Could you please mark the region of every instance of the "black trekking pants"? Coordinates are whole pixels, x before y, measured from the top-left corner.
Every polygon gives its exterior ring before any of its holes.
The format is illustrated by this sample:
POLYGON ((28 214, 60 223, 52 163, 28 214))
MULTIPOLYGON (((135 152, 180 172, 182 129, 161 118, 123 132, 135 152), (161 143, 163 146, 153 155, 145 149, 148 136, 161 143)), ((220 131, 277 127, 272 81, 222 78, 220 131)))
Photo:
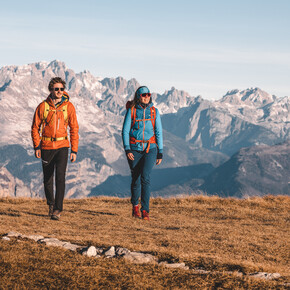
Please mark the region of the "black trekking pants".
POLYGON ((41 150, 42 165, 44 178, 44 186, 45 194, 47 201, 47 205, 53 205, 55 210, 63 211, 63 202, 65 191, 65 180, 66 170, 68 158, 68 148, 59 148, 61 149, 47 150, 41 150), (55 175, 56 193, 54 199, 53 188, 53 181, 54 169, 55 171, 55 175))

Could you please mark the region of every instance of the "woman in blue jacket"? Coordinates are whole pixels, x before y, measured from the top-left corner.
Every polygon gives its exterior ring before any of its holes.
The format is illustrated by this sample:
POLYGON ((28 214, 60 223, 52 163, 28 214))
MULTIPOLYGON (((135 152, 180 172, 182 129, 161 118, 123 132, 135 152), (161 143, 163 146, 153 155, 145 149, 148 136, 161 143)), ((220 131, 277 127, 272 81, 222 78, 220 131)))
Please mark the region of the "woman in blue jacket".
POLYGON ((131 172, 132 177, 131 188, 131 202, 133 207, 132 216, 137 218, 141 218, 139 207, 139 198, 141 194, 141 207, 142 219, 149 220, 150 179, 150 175, 154 164, 159 165, 162 161, 163 144, 161 118, 158 110, 153 105, 150 90, 145 86, 141 86, 136 90, 134 100, 126 104, 128 109, 124 120, 122 132, 123 143, 131 172))

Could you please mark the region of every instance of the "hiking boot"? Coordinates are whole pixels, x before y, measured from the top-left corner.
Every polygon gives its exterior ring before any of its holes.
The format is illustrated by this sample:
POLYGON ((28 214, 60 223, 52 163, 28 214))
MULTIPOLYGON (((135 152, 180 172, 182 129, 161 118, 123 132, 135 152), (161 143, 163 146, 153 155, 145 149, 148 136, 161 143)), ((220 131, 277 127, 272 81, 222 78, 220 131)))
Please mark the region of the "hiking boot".
POLYGON ((53 210, 54 206, 53 205, 49 205, 49 209, 48 216, 50 216, 51 217, 53 213, 53 210))
POLYGON ((142 210, 142 219, 144 220, 148 220, 149 222, 149 214, 146 210, 142 210))
POLYGON ((51 215, 51 219, 54 220, 59 220, 61 215, 61 211, 57 210, 53 211, 53 214, 51 215))
POLYGON ((139 205, 135 205, 134 207, 133 205, 132 216, 136 218, 141 218, 141 215, 139 209, 139 205))

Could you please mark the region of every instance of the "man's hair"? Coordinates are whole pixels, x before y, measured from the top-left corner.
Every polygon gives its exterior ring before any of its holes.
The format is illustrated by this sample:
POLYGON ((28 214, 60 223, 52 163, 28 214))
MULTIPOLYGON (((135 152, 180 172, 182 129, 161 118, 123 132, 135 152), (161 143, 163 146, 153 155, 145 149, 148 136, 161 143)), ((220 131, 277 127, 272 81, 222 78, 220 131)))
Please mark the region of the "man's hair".
POLYGON ((61 83, 65 89, 66 85, 66 82, 59 77, 55 77, 51 79, 48 86, 48 90, 51 92, 53 89, 54 84, 59 83, 61 83))

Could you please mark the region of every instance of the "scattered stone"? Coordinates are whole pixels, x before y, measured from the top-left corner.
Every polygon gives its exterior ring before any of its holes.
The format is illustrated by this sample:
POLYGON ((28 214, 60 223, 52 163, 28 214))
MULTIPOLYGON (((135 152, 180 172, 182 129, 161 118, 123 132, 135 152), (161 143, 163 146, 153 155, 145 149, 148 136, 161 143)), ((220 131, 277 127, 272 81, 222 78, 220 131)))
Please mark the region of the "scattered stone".
POLYGON ((118 247, 116 250, 116 255, 119 256, 123 256, 130 253, 131 251, 125 248, 118 247))
POLYGON ((243 275, 243 273, 241 272, 225 271, 222 273, 224 273, 237 276, 240 277, 244 276, 243 275))
POLYGON ((169 263, 165 261, 158 264, 169 268, 178 268, 186 270, 189 270, 189 267, 184 264, 186 263, 169 263))
POLYGON ((66 242, 62 247, 69 250, 73 251, 77 251, 77 249, 81 247, 81 246, 74 244, 69 243, 71 242, 66 242))
POLYGON ((109 248, 104 254, 107 258, 111 258, 115 256, 116 255, 115 251, 115 247, 113 246, 109 248))
POLYGON ((25 235, 22 235, 22 238, 25 238, 33 240, 37 242, 38 241, 44 239, 44 237, 40 235, 27 235, 29 236, 25 235))
POLYGON ((193 269, 194 272, 200 274, 208 274, 212 272, 203 269, 199 269, 195 268, 197 269, 193 269))
POLYGON ((8 232, 7 236, 10 237, 20 237, 23 235, 17 232, 11 231, 12 232, 8 232))
POLYGON ((267 280, 277 279, 281 277, 282 276, 278 273, 273 273, 261 272, 258 272, 254 273, 248 275, 255 278, 259 278, 267 280))
POLYGON ((45 239, 40 239, 39 242, 44 243, 48 246, 63 247, 66 242, 61 241, 55 238, 43 238, 45 239))
POLYGON ((97 251, 95 247, 93 246, 91 246, 87 248, 84 248, 83 252, 82 250, 82 255, 84 255, 90 257, 95 257, 97 255, 97 251))
POLYGON ((157 263, 157 258, 153 256, 150 254, 146 254, 138 252, 131 252, 126 254, 122 257, 126 260, 130 262, 138 264, 149 263, 157 263))
MULTIPOLYGON (((40 243, 44 243, 48 246, 53 246, 62 247, 69 250, 73 251, 77 251, 84 255, 89 257, 100 258, 103 251, 105 257, 110 258, 118 256, 121 257, 130 262, 138 264, 152 263, 156 264, 158 262, 157 258, 152 255, 139 252, 132 252, 126 248, 118 247, 116 248, 112 246, 104 252, 102 248, 97 248, 93 246, 87 247, 83 247, 79 245, 61 241, 55 238, 45 238, 40 235, 23 235, 17 232, 11 231, 1 238, 2 240, 11 241, 10 237, 18 237, 30 239, 40 243)), ((263 279, 268 280, 277 279, 282 276, 278 273, 256 272, 247 275, 251 277, 263 279)), ((233 272, 229 271, 223 272, 213 271, 209 271, 202 269, 196 268, 191 271, 197 274, 221 273, 225 273, 241 277, 244 274, 240 272, 233 272)), ((187 270, 190 268, 184 264, 186 263, 170 263, 163 261, 158 264, 169 268, 177 268, 187 270)), ((16 240, 19 242, 22 240, 16 240)), ((284 284, 288 286, 288 283, 284 284)))
POLYGON ((105 251, 101 248, 96 248, 97 255, 100 254, 101 254, 105 251))

